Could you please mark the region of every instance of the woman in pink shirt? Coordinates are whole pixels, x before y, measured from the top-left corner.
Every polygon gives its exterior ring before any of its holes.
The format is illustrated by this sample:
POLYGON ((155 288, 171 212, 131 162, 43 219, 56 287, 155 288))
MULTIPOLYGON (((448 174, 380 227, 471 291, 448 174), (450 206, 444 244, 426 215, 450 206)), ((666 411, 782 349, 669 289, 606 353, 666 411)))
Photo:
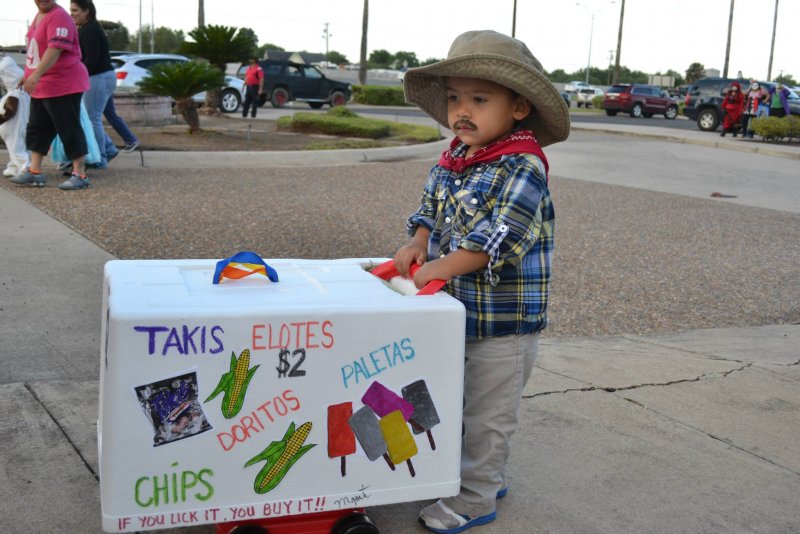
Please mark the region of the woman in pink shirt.
POLYGON ((56 135, 60 136, 67 156, 73 164, 71 177, 58 186, 65 190, 83 189, 90 185, 85 173, 86 138, 80 123, 80 106, 82 95, 89 87, 88 72, 82 62, 77 29, 70 15, 53 0, 33 0, 39 9, 26 35, 27 53, 24 75, 21 85, 31 97, 31 111, 26 133, 26 144, 31 153, 31 164, 29 170, 13 178, 12 182, 21 185, 40 187, 45 186, 45 178, 41 171, 43 159, 56 135))

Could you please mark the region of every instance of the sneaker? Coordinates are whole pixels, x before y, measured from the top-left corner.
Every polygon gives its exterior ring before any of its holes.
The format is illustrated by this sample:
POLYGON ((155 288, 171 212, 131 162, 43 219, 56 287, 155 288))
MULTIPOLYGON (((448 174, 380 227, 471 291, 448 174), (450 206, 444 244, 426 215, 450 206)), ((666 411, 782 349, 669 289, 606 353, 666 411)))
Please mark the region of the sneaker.
POLYGON ((107 163, 110 163, 119 153, 119 151, 117 151, 110 155, 107 155, 106 158, 107 163))
POLYGON ((10 178, 16 175, 17 174, 16 172, 9 169, 5 169, 3 172, 3 175, 10 178))
POLYGON ((139 143, 137 140, 136 142, 130 143, 125 145, 121 150, 123 152, 129 153, 134 151, 139 148, 139 143))
POLYGON ((501 499, 505 497, 507 495, 508 491, 508 487, 502 487, 496 494, 496 499, 501 499))
POLYGON ((471 517, 456 513, 439 500, 423 509, 419 515, 419 522, 429 530, 441 534, 457 534, 475 526, 482 525, 492 522, 496 519, 496 512, 494 511, 483 516, 475 517, 471 517))
POLYGON ((21 185, 36 187, 45 187, 45 178, 43 173, 35 174, 29 171, 31 170, 27 170, 22 173, 16 176, 9 178, 11 182, 16 184, 21 185))
POLYGON ((65 181, 59 185, 59 188, 63 190, 75 190, 84 189, 90 187, 90 183, 88 177, 84 179, 73 173, 70 178, 65 181))

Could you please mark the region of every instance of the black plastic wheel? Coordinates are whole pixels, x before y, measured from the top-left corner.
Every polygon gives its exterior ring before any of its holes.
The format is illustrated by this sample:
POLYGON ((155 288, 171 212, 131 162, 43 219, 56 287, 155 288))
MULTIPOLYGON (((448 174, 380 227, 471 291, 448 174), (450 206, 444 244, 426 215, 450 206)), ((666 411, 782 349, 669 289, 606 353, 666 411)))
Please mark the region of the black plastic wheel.
POLYGON ((379 530, 373 521, 367 515, 360 513, 353 513, 343 518, 337 522, 331 530, 331 534, 379 534, 379 530))

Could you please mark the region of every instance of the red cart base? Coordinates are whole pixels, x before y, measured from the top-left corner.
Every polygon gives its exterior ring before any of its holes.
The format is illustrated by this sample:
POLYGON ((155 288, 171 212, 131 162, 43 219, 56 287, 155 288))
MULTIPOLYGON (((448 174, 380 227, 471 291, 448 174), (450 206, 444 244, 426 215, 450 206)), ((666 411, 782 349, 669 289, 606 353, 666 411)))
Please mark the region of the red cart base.
POLYGON ((216 525, 216 534, 378 534, 379 532, 376 526, 366 514, 364 508, 357 508, 337 511, 333 511, 245 521, 222 523, 216 525))

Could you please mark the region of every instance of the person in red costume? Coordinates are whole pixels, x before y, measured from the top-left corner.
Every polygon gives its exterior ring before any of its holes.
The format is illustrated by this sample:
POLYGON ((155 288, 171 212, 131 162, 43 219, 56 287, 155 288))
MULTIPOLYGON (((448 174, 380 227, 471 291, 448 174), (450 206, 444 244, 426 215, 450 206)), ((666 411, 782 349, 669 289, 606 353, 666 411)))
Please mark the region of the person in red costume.
POLYGON ((724 137, 728 131, 733 133, 733 137, 736 137, 740 126, 740 120, 744 105, 744 97, 741 91, 741 85, 737 82, 733 82, 729 90, 723 100, 721 107, 724 113, 723 122, 723 130, 720 136, 724 137))

